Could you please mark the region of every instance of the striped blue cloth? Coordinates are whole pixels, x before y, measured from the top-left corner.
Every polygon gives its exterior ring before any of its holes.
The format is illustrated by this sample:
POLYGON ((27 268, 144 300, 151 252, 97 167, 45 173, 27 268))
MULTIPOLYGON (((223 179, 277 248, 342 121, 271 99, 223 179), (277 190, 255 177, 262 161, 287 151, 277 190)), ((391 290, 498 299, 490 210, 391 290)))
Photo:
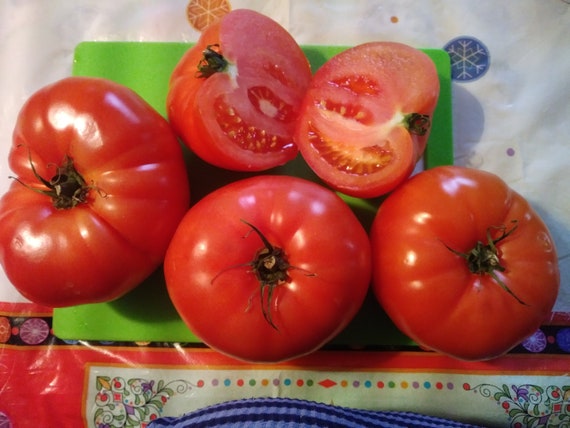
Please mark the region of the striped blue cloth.
POLYGON ((154 421, 147 427, 152 428, 184 428, 197 427, 220 428, 316 428, 320 427, 359 428, 425 428, 464 428, 477 426, 411 412, 381 411, 374 411, 349 408, 302 400, 283 398, 253 398, 225 402, 194 411, 180 417, 164 417, 154 421))

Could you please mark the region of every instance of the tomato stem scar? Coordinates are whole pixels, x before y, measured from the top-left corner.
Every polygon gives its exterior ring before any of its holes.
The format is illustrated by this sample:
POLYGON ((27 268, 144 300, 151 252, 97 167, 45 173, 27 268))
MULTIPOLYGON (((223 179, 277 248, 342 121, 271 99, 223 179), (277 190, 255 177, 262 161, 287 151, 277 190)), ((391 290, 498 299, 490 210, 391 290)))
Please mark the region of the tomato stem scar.
POLYGON ((513 227, 507 231, 507 226, 503 225, 499 226, 492 226, 487 229, 486 233, 487 243, 478 241, 473 249, 467 253, 462 253, 444 244, 450 251, 466 260, 469 269, 471 273, 482 275, 489 274, 501 287, 521 304, 527 306, 529 306, 515 294, 499 277, 496 272, 504 272, 505 268, 500 264, 499 251, 495 245, 512 234, 518 228, 518 220, 512 220, 513 227), (495 239, 492 238, 491 233, 492 230, 497 230, 501 233, 499 237, 495 239))
POLYGON ((420 136, 424 136, 428 131, 431 125, 430 115, 415 113, 411 113, 404 116, 403 122, 410 133, 415 134, 420 136))
MULTIPOLYGON (((278 285, 292 281, 287 272, 292 269, 304 270, 306 276, 318 276, 314 273, 308 272, 303 269, 290 265, 283 249, 273 246, 258 228, 242 219, 240 220, 252 229, 243 237, 248 237, 251 231, 255 232, 259 237, 263 243, 263 247, 255 253, 254 259, 250 262, 233 266, 220 272, 212 279, 211 284, 223 273, 230 269, 248 266, 250 267, 260 285, 260 293, 262 312, 264 317, 268 324, 276 330, 279 330, 272 318, 271 307, 274 290, 278 285)), ((247 310, 251 307, 251 301, 249 302, 247 310)))
POLYGON ((54 207, 59 210, 72 208, 87 201, 87 196, 92 186, 88 186, 83 178, 77 171, 74 166, 72 158, 66 155, 64 160, 61 166, 57 166, 55 175, 49 180, 46 179, 39 175, 33 163, 31 156, 31 151, 29 151, 29 161, 31 169, 34 175, 48 190, 31 186, 23 182, 17 177, 10 176, 10 178, 15 180, 27 188, 51 198, 54 207))
POLYGON ((225 70, 228 64, 227 60, 223 56, 220 52, 218 44, 210 44, 212 45, 207 45, 206 49, 202 52, 203 56, 197 66, 198 70, 195 77, 202 78, 207 78, 214 74, 225 70))
POLYGON ((263 316, 266 320, 274 329, 278 330, 272 318, 271 309, 271 305, 273 298, 273 293, 276 286, 285 282, 290 282, 288 271, 291 267, 288 261, 285 253, 281 248, 273 246, 257 227, 242 219, 241 221, 248 225, 260 238, 264 246, 256 254, 254 259, 250 264, 252 270, 260 284, 260 290, 263 316))

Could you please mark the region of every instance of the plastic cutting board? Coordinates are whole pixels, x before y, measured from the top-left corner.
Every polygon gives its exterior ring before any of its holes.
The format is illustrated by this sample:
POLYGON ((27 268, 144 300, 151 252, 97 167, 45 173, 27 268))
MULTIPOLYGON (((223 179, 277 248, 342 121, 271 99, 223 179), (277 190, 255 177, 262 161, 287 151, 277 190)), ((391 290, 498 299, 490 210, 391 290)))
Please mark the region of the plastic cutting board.
MULTIPOLYGON (((112 302, 55 309, 53 317, 53 330, 58 337, 67 340, 82 340, 124 342, 165 342, 200 343, 199 339, 188 329, 179 317, 168 297, 161 268, 136 289, 120 299, 112 302)), ((132 88, 164 116, 169 76, 176 64, 190 45, 186 43, 138 42, 83 42, 76 47, 73 65, 73 75, 101 77, 110 79, 132 88)), ((438 71, 441 89, 439 101, 433 119, 431 132, 424 160, 424 168, 453 163, 450 60, 446 52, 439 49, 423 49, 434 61, 438 71)), ((412 341, 398 331, 370 294, 362 309, 350 325, 336 338, 331 342, 331 346, 370 347, 383 347, 394 348, 413 345, 412 341)), ((223 171, 205 164, 187 151, 186 159, 189 164, 189 175, 193 202, 220 186, 248 175, 223 171)), ((327 59, 346 48, 346 46, 302 46, 314 70, 321 66, 327 59)), ((345 198, 367 228, 381 200, 363 200, 355 198, 345 198)), ((300 157, 284 166, 267 172, 271 173, 295 175, 318 181, 300 157)))

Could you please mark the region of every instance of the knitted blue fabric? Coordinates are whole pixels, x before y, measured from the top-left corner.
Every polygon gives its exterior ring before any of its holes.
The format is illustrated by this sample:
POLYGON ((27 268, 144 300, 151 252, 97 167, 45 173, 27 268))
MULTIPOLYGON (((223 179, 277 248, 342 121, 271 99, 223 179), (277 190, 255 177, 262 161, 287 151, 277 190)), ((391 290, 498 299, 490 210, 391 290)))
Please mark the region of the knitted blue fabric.
POLYGON ((164 417, 150 423, 149 428, 192 428, 197 427, 220 428, 314 428, 325 427, 354 428, 464 428, 476 426, 445 419, 409 412, 383 411, 373 411, 349 408, 302 400, 282 398, 254 398, 230 401, 203 408, 179 417, 164 417))

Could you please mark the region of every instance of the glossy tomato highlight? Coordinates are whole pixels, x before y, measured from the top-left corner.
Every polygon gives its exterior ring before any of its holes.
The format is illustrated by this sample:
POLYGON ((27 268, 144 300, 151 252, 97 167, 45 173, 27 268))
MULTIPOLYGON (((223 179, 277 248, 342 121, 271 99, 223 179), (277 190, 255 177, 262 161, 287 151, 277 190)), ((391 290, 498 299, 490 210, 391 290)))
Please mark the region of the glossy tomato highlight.
POLYGON ((389 192, 410 176, 423 153, 430 133, 432 117, 439 97, 439 81, 435 64, 425 53, 407 45, 393 42, 370 42, 350 48, 334 56, 316 71, 303 102, 295 134, 295 140, 303 157, 318 176, 335 189, 352 196, 367 198, 376 197, 389 192))
POLYGON ((313 182, 289 176, 266 176, 262 175, 229 184, 206 196, 190 209, 177 230, 166 255, 164 267, 168 292, 177 310, 192 332, 213 348, 239 359, 261 362, 272 362, 290 359, 314 351, 331 339, 345 327, 361 307, 369 286, 371 272, 369 239, 364 229, 346 203, 333 192, 313 182))
POLYGON ((295 158, 298 151, 292 136, 302 99, 311 78, 309 62, 300 47, 286 30, 270 18, 252 10, 238 9, 230 12, 204 30, 196 45, 189 49, 172 72, 167 100, 168 117, 173 127, 189 148, 205 161, 221 168, 240 171, 261 171, 283 164, 295 158))
POLYGON ((49 307, 59 307, 112 300, 134 288, 161 264, 171 237, 189 205, 189 185, 181 148, 166 120, 132 90, 110 81, 96 78, 71 77, 47 86, 32 95, 19 112, 8 162, 16 178, 0 201, 0 261, 10 281, 29 300, 49 307))
POLYGON ((483 360, 500 356, 534 333, 549 316, 558 294, 560 278, 555 244, 546 226, 528 202, 496 175, 475 169, 453 166, 443 166, 421 172, 399 187, 382 203, 373 224, 371 234, 373 254, 373 288, 381 304, 399 329, 423 347, 466 360, 483 360))

